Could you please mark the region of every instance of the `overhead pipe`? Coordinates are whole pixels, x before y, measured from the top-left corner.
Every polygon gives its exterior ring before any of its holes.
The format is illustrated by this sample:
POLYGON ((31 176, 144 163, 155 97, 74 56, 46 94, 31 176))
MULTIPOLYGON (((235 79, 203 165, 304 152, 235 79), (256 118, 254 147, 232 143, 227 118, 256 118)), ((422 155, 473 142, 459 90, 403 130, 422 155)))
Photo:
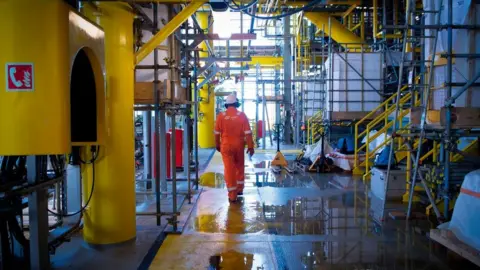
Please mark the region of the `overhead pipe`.
MULTIPOLYGON (((338 43, 343 44, 342 46, 348 48, 360 49, 365 41, 350 31, 342 24, 338 20, 334 18, 330 19, 332 17, 328 13, 312 12, 305 12, 303 15, 319 28, 323 28, 324 24, 327 28, 330 22, 331 30, 331 38, 338 43)), ((325 35, 329 35, 326 32, 325 35)))

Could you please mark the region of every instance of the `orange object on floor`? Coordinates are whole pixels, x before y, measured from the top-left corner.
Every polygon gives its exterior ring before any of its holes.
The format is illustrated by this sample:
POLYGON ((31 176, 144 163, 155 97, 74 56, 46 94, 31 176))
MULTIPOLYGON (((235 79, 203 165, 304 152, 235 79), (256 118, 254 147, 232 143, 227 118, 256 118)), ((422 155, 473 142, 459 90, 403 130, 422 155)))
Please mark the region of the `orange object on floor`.
POLYGON ((253 149, 253 143, 252 134, 248 119, 244 113, 239 111, 233 107, 229 107, 226 111, 218 114, 215 129, 215 137, 217 145, 220 145, 220 149, 225 169, 225 179, 228 191, 229 200, 236 200, 238 192, 243 192, 245 176, 244 166, 245 160, 245 142, 247 142, 248 148, 253 149))

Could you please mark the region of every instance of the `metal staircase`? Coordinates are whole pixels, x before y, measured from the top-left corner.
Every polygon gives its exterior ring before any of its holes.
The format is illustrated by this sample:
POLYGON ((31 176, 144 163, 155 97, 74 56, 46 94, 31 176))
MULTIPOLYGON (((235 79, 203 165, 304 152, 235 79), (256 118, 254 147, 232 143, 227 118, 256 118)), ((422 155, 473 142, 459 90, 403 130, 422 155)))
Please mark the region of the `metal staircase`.
MULTIPOLYGON (((417 149, 421 142, 425 141, 424 137, 415 139, 408 145, 400 135, 410 133, 410 121, 407 117, 413 107, 420 108, 426 108, 427 99, 420 98, 431 90, 433 79, 432 74, 427 67, 433 63, 435 52, 429 57, 422 57, 420 48, 424 44, 426 39, 432 39, 436 45, 438 32, 429 36, 417 32, 421 21, 414 18, 424 13, 433 13, 438 11, 424 11, 414 0, 408 0, 406 9, 405 22, 404 26, 394 26, 399 30, 403 31, 402 36, 402 53, 398 77, 398 85, 397 92, 390 97, 364 118, 355 124, 356 143, 355 148, 355 161, 354 174, 363 174, 365 180, 369 179, 373 159, 379 150, 390 144, 390 159, 395 158, 399 162, 407 157, 407 166, 414 159, 411 155, 413 150, 417 149), (368 146, 380 136, 385 136, 384 141, 371 151, 368 146), (363 138, 367 138, 365 144, 361 145, 359 143, 363 138), (370 135, 371 130, 379 130, 374 135, 370 135), (366 125, 365 130, 359 129, 366 125), (406 118, 408 123, 403 123, 406 118), (373 117, 375 118, 368 122, 373 117)), ((383 30, 392 29, 392 27, 385 26, 383 30)), ((419 157, 424 160, 427 154, 419 157)))
MULTIPOLYGON (((364 175, 365 180, 369 178, 372 165, 378 151, 390 143, 392 139, 389 134, 396 122, 400 128, 399 132, 405 132, 402 130, 408 127, 403 125, 403 119, 410 113, 411 105, 416 106, 420 105, 420 101, 417 95, 412 96, 411 85, 406 85, 401 88, 399 93, 395 93, 363 118, 355 124, 355 151, 354 168, 353 173, 358 175, 364 175), (370 151, 369 145, 380 136, 384 136, 385 140, 370 151), (399 97, 398 107, 399 111, 397 117, 392 118, 392 114, 396 111, 397 107, 396 97, 399 97), (366 141, 362 146, 358 143, 365 137, 366 141), (370 136, 371 131, 376 130, 378 131, 370 136), (363 131, 360 129, 364 127, 363 131)), ((407 155, 404 148, 397 139, 399 146, 399 150, 396 154, 397 161, 403 160, 407 155)), ((414 80, 417 80, 421 77, 418 77, 414 80)))

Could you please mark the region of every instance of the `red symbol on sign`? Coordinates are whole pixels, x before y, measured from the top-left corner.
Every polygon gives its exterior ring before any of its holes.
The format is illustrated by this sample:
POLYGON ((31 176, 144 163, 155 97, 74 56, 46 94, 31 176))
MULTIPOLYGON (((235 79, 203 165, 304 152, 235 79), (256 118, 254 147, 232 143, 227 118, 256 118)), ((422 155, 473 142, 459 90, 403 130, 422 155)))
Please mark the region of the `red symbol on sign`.
POLYGON ((27 64, 22 63, 22 64, 6 64, 7 87, 7 91, 34 91, 34 75, 33 64, 27 64))

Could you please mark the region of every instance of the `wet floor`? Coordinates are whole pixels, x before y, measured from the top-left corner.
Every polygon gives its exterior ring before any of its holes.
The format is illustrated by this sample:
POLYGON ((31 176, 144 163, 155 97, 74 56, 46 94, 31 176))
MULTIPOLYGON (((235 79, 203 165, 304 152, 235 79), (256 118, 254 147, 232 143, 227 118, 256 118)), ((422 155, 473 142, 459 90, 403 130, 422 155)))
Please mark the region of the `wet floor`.
POLYGON ((168 236, 158 252, 150 269, 461 269, 476 269, 474 266, 431 241, 423 235, 432 225, 427 220, 411 222, 407 227, 406 222, 389 220, 385 225, 374 222, 376 207, 372 207, 368 187, 348 174, 275 174, 269 171, 269 162, 275 153, 264 152, 255 156, 251 163, 247 158, 245 188, 244 194, 235 205, 228 202, 223 173, 223 167, 219 154, 215 155, 200 182, 204 188, 182 234, 168 236))

